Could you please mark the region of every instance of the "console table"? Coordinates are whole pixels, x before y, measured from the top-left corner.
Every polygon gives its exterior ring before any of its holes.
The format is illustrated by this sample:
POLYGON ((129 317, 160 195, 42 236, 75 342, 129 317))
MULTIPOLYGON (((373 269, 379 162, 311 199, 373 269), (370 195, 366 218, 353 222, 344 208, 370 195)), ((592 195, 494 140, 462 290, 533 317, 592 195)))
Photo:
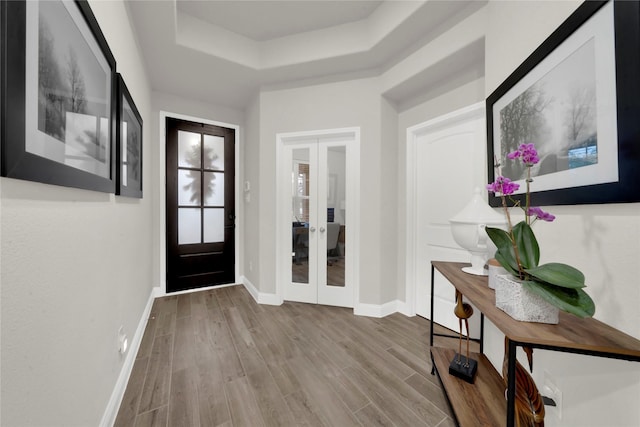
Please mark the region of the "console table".
POLYGON ((465 273, 460 269, 470 264, 450 262, 433 261, 431 268, 431 297, 430 340, 432 364, 439 377, 459 426, 514 426, 516 349, 519 345, 555 351, 581 354, 632 361, 640 361, 640 340, 635 338, 592 318, 582 319, 560 311, 560 321, 557 325, 523 322, 515 320, 495 306, 495 292, 488 287, 487 276, 476 276, 465 273), (475 383, 471 384, 448 374, 449 363, 453 359, 455 351, 434 346, 433 318, 434 278, 435 271, 439 272, 481 312, 480 353, 472 355, 478 360, 478 370, 475 383), (504 384, 503 379, 483 353, 484 315, 509 339, 508 358, 507 401, 504 400, 504 384))

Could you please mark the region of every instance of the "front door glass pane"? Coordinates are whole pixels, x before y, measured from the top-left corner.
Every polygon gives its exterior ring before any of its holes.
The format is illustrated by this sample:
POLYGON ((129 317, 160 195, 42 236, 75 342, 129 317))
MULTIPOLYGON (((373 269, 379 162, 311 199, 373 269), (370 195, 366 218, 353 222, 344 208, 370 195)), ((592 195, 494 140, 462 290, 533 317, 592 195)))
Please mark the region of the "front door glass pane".
POLYGON ((203 232, 204 243, 213 243, 224 242, 224 208, 208 208, 203 210, 204 214, 203 222, 204 228, 203 232))
POLYGON ((179 130, 178 133, 178 167, 182 167, 201 168, 201 148, 200 144, 201 140, 201 134, 179 130))
POLYGON ((203 172, 204 184, 203 188, 204 192, 204 206, 224 206, 224 173, 218 172, 203 172))
POLYGON ((181 169, 178 172, 178 202, 179 206, 200 206, 201 202, 201 175, 200 171, 181 169))
POLYGON ((178 244, 186 244, 201 243, 201 208, 178 208, 178 244))
POLYGON ((203 168, 221 171, 224 171, 224 141, 223 137, 207 135, 204 135, 204 159, 203 168))

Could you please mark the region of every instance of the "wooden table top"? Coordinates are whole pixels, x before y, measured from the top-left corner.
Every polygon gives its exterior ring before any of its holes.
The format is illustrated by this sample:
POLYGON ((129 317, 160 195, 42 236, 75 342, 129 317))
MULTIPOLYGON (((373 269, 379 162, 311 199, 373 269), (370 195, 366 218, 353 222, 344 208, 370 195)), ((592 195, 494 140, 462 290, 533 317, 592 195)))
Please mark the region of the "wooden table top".
POLYGON ((487 276, 476 276, 464 272, 460 269, 471 264, 465 263, 432 261, 434 268, 444 276, 450 282, 498 328, 511 340, 536 347, 548 347, 592 353, 598 355, 636 361, 640 361, 640 340, 631 336, 593 318, 582 319, 570 314, 560 311, 560 323, 556 325, 517 321, 495 306, 495 291, 489 288, 487 276))

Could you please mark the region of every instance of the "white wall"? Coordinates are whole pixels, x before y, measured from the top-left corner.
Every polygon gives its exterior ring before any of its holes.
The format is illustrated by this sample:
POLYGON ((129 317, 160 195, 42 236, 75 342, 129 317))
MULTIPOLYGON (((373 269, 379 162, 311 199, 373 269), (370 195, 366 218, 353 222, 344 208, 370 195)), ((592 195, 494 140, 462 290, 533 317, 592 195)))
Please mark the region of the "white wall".
MULTIPOLYGON (((553 224, 539 224, 535 230, 541 246, 541 262, 558 261, 573 265, 583 271, 587 279, 587 291, 596 303, 596 318, 640 339, 640 291, 635 270, 640 254, 640 203, 620 205, 613 204, 548 207, 558 217, 553 224)), ((640 364, 541 351, 535 351, 534 378, 540 386, 547 371, 561 389, 564 397, 562 420, 557 419, 552 408, 545 420, 547 426, 640 426, 640 364)), ((511 2, 491 1, 488 7, 488 23, 486 39, 486 97, 581 3, 571 1, 535 2, 511 2)), ((485 346, 494 364, 501 366, 503 350, 502 337, 490 324, 485 346)))
POLYGON ((380 248, 381 254, 380 289, 380 302, 384 303, 396 300, 398 284, 397 279, 399 267, 398 248, 398 237, 404 227, 398 216, 399 211, 397 186, 400 173, 398 166, 399 148, 397 142, 398 114, 393 104, 383 97, 380 104, 381 111, 380 116, 381 154, 379 167, 380 185, 379 191, 381 199, 380 212, 380 248))
POLYGON ((259 178, 260 164, 260 152, 262 148, 260 142, 260 93, 252 101, 250 105, 246 110, 244 156, 243 172, 244 180, 250 182, 250 188, 247 201, 247 194, 244 195, 244 229, 245 243, 243 248, 244 256, 244 276, 256 287, 260 282, 260 257, 259 252, 261 237, 259 219, 259 208, 261 183, 259 178))
POLYGON ((360 281, 362 285, 360 293, 360 303, 381 304, 381 285, 380 271, 381 259, 381 169, 381 143, 380 130, 381 100, 376 79, 363 79, 276 91, 264 91, 260 96, 260 153, 259 164, 247 161, 247 169, 259 168, 260 184, 259 206, 260 256, 260 282, 255 284, 265 293, 275 293, 275 254, 273 249, 275 244, 275 194, 276 134, 280 133, 360 126, 361 130, 361 202, 360 281))
POLYGON ((554 0, 542 2, 525 0, 523 1, 490 1, 487 6, 485 48, 485 84, 487 97, 500 84, 582 3, 578 0, 554 0))
MULTIPOLYGON (((1 382, 2 426, 95 426, 100 422, 123 364, 123 358, 118 352, 117 332, 121 324, 131 340, 152 290, 151 215, 152 205, 150 169, 144 168, 144 197, 141 201, 108 194, 4 178, 0 179, 1 281, 1 333, 2 337, 1 382)), ((122 73, 144 121, 143 163, 148 166, 150 158, 150 90, 123 1, 92 2, 91 6, 117 61, 118 70, 122 73)))

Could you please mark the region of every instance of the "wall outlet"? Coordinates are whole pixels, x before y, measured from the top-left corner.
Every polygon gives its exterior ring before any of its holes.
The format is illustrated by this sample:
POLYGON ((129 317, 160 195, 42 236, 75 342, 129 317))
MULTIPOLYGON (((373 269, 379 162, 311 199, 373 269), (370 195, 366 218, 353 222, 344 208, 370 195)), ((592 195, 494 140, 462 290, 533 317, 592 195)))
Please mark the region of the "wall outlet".
POLYGON ((545 406, 545 412, 553 416, 558 420, 562 420, 562 392, 556 384, 556 380, 552 379, 549 373, 545 371, 544 374, 544 380, 542 388, 540 391, 541 394, 551 399, 555 402, 555 406, 545 406))

